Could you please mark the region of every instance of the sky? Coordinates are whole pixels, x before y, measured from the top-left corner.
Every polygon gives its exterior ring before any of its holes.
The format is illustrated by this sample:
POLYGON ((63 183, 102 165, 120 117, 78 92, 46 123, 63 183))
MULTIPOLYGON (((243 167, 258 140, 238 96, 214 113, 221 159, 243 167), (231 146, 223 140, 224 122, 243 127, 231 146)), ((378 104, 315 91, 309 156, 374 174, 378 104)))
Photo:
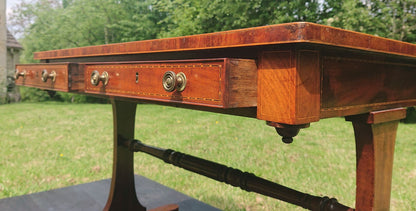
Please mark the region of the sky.
POLYGON ((6 15, 10 13, 12 8, 17 4, 21 2, 23 0, 6 0, 6 15))

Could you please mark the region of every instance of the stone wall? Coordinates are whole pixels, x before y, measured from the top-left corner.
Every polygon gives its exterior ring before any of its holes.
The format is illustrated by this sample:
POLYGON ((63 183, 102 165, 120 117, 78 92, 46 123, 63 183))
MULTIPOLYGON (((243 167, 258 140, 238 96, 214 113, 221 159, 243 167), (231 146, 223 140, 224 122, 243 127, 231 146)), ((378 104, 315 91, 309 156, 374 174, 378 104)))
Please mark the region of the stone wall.
POLYGON ((6 43, 7 39, 6 24, 6 14, 5 16, 6 10, 6 1, 4 0, 0 0, 0 104, 5 103, 6 93, 7 95, 7 89, 6 85, 7 81, 7 69, 6 64, 7 58, 6 57, 7 52, 6 43))

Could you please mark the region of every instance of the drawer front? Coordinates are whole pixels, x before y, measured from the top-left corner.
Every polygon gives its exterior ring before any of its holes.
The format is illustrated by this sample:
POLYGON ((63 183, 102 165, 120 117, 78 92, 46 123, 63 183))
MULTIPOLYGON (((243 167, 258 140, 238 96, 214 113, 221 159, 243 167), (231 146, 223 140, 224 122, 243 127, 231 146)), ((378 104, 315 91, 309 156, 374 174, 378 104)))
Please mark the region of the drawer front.
MULTIPOLYGON (((213 60, 196 60, 129 63, 83 64, 85 79, 85 92, 90 93, 141 99, 190 104, 201 105, 216 107, 231 107, 229 103, 228 99, 239 99, 229 95, 230 85, 227 80, 231 72, 237 71, 239 65, 230 65, 234 64, 231 59, 217 59, 213 60), (176 84, 171 91, 172 83, 176 84), (92 84, 97 82, 98 78, 98 84, 92 84), (176 85, 181 84, 181 86, 176 85)), ((253 74, 257 70, 253 69, 249 74, 253 74)), ((255 77, 249 80, 253 80, 255 85, 255 77)), ((233 93, 240 94, 234 90, 233 93)), ((238 76, 233 78, 238 80, 238 76)), ((239 105, 234 103, 234 107, 239 105)), ((241 85, 238 87, 245 87, 241 85)))
POLYGON ((391 62, 372 58, 358 57, 345 58, 335 57, 331 55, 322 57, 322 94, 321 117, 325 118, 342 115, 351 115, 368 112, 374 110, 380 110, 416 105, 416 65, 403 63, 391 62))
MULTIPOLYGON (((77 70, 76 64, 66 63, 62 63, 56 64, 50 63, 52 64, 30 64, 16 65, 16 85, 32 87, 51 90, 62 91, 70 91, 73 84, 70 79, 70 75, 71 70, 77 70)), ((77 75, 77 71, 72 71, 75 72, 71 75, 77 75)))

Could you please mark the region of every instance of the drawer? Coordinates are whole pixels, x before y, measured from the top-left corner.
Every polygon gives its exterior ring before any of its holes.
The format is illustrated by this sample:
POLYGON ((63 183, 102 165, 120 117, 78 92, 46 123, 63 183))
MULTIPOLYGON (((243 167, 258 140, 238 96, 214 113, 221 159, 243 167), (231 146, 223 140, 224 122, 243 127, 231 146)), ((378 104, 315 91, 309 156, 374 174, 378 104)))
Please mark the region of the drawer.
POLYGON ((202 105, 214 107, 230 108, 241 107, 252 107, 257 105, 257 68, 254 60, 242 59, 231 59, 225 58, 223 59, 189 60, 173 61, 142 62, 128 63, 96 63, 80 64, 84 70, 85 86, 85 92, 95 94, 168 102, 202 105))
POLYGON ((83 72, 78 69, 78 65, 74 63, 45 63, 41 64, 20 64, 16 65, 15 81, 16 85, 32 87, 43 89, 61 91, 69 92, 70 91, 78 91, 83 90, 83 72))

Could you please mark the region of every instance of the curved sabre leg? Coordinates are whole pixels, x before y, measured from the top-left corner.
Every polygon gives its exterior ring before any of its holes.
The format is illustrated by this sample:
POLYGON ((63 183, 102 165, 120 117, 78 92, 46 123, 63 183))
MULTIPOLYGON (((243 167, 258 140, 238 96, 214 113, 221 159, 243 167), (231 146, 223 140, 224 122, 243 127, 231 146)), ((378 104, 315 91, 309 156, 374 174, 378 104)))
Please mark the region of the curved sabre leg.
POLYGON ((104 210, 127 210, 146 211, 145 207, 141 205, 137 198, 135 187, 134 178, 133 159, 134 157, 133 152, 129 151, 126 147, 120 145, 122 137, 134 138, 135 117, 136 111, 136 103, 127 102, 112 100, 113 117, 114 137, 113 162, 113 170, 110 193, 107 203, 104 210))
POLYGON ((347 117, 346 119, 353 122, 356 144, 356 157, 357 161, 356 174, 356 210, 372 210, 376 211, 381 210, 390 210, 390 205, 391 183, 392 177, 394 149, 397 129, 400 120, 406 117, 406 109, 394 109, 347 117))

